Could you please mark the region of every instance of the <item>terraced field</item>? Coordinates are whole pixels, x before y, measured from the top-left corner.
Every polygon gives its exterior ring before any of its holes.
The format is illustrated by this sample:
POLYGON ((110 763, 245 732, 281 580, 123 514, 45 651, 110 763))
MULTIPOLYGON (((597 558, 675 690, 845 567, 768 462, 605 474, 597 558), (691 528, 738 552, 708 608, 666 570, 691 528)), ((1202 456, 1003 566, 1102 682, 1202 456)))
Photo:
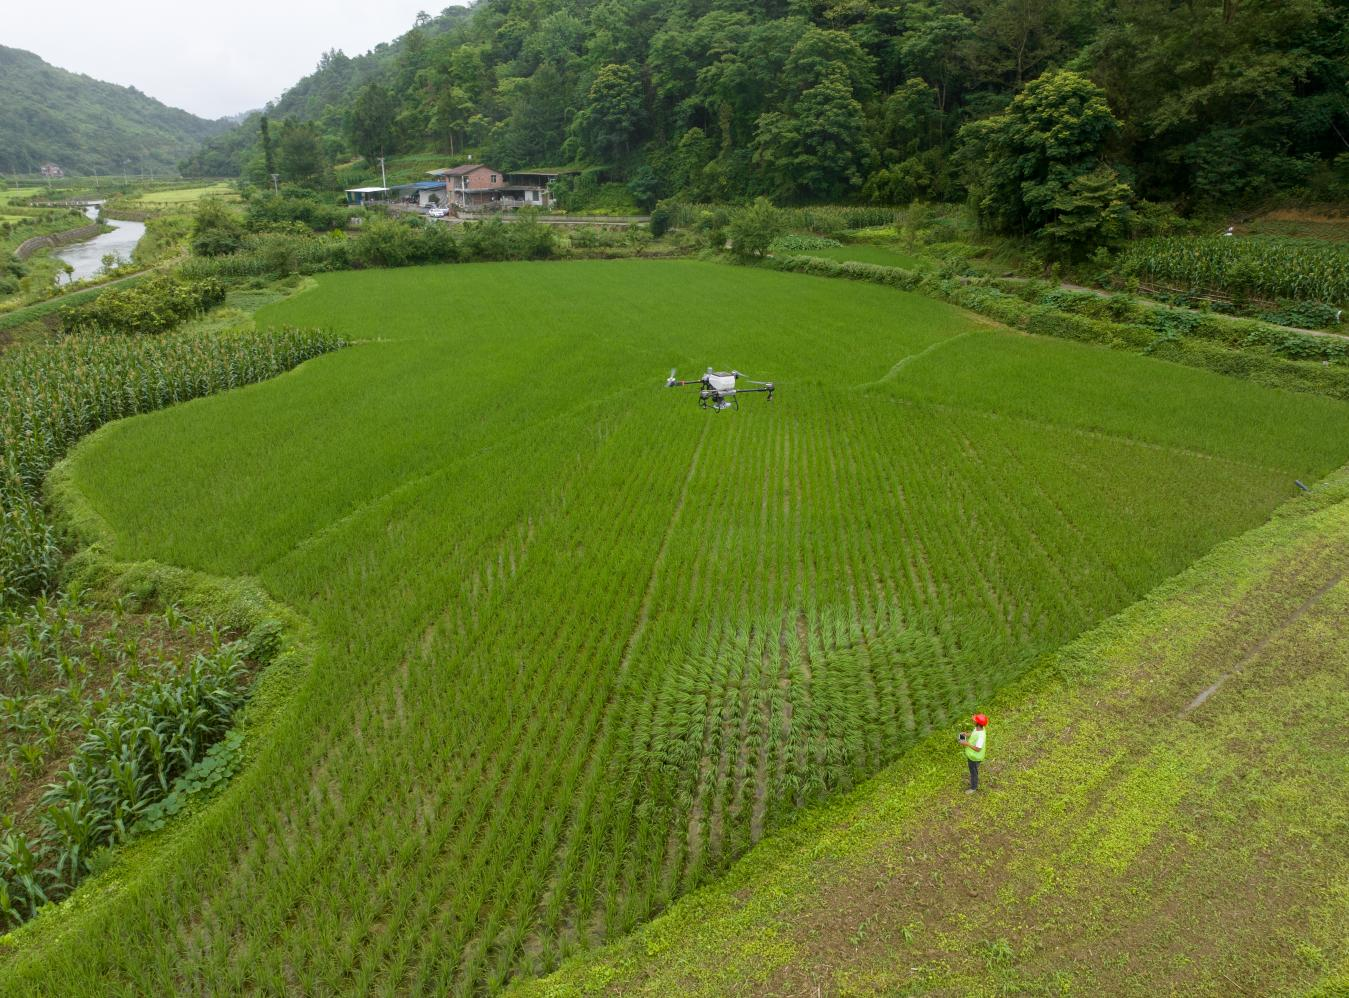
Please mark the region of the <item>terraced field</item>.
POLYGON ((851 786, 1072 638, 1239 531, 1349 456, 1349 407, 1120 353, 1007 333, 954 308, 886 289, 697 262, 486 264, 321 276, 316 288, 260 313, 262 323, 323 325, 364 342, 268 383, 105 428, 76 451, 71 475, 124 559, 152 558, 221 575, 250 575, 313 622, 319 657, 283 723, 226 796, 171 852, 117 892, 70 914, 62 932, 39 925, 0 966, 5 992, 72 993, 110 987, 141 993, 471 993, 553 967, 565 954, 628 930, 725 865, 804 803, 851 786), (778 381, 778 398, 714 416, 660 384, 672 365, 691 373, 713 363, 778 381))

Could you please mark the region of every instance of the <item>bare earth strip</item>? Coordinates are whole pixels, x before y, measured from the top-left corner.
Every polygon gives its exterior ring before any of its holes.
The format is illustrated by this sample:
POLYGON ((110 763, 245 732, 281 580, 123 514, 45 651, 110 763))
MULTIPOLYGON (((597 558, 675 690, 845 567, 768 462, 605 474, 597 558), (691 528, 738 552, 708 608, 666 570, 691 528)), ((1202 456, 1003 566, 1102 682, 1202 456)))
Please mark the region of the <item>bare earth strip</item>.
POLYGON ((1150 596, 1065 649, 994 701, 983 792, 964 794, 964 766, 949 732, 932 736, 858 791, 763 842, 721 882, 690 896, 638 933, 545 979, 520 985, 524 994, 568 995, 589 993, 811 995, 868 994, 1273 994, 1349 988, 1349 866, 1349 773, 1340 732, 1349 703, 1349 475, 1342 471, 1313 496, 1288 504, 1272 522, 1221 547, 1150 596))

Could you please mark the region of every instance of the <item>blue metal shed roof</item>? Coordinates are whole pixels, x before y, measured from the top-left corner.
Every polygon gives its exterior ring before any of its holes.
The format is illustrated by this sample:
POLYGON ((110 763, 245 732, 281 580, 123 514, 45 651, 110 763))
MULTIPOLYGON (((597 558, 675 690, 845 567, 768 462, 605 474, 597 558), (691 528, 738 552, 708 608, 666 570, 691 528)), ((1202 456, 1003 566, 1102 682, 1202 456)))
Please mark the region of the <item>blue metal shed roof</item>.
POLYGON ((395 185, 394 184, 392 189, 400 190, 413 189, 440 189, 445 187, 444 181, 418 181, 395 185))

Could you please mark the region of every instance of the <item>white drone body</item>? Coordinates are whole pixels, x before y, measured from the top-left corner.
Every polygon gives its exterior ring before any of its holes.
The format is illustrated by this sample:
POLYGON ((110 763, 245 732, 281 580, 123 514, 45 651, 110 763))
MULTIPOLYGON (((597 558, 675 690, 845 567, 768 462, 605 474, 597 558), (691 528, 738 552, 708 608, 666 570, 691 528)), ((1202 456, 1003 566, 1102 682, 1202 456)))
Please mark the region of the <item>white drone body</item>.
POLYGON ((746 383, 760 387, 750 388, 737 388, 737 380, 745 377, 739 372, 734 370, 729 372, 714 371, 710 366, 701 378, 694 380, 677 381, 675 369, 671 371, 665 387, 676 387, 699 385, 699 407, 719 411, 733 408, 738 409, 738 395, 748 393, 767 393, 767 400, 771 403, 775 387, 774 383, 755 381, 745 378, 746 383))

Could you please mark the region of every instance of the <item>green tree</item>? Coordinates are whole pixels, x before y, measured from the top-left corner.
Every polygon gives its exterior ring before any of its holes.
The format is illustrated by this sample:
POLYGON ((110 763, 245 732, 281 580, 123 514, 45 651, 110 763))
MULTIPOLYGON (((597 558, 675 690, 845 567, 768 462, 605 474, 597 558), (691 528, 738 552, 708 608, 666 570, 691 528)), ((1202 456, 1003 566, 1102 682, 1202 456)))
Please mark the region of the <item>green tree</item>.
POLYGON ((259 129, 266 173, 270 176, 276 172, 275 165, 275 156, 270 131, 268 116, 264 114, 260 116, 259 129))
POLYGON ((1078 177, 1096 170, 1102 163, 1106 144, 1120 128, 1106 101, 1104 92, 1086 77, 1066 70, 1046 74, 1028 84, 1003 113, 969 124, 960 131, 961 152, 972 201, 983 227, 1001 233, 1033 233, 1058 219, 1056 203, 1078 177))
POLYGON ((819 84, 804 92, 787 113, 774 112, 761 116, 754 144, 754 162, 777 195, 788 198, 839 200, 862 185, 873 154, 866 137, 865 119, 861 104, 852 97, 846 68, 835 63, 819 84))
POLYGON ((191 252, 198 256, 215 256, 231 253, 238 249, 242 242, 243 228, 235 213, 216 198, 204 198, 199 202, 193 218, 190 239, 191 252))
POLYGON ((751 204, 734 212, 726 229, 726 235, 731 243, 732 252, 740 258, 762 257, 766 255, 772 242, 786 231, 786 224, 782 213, 767 198, 759 197, 751 204))
POLYGON ((328 186, 329 163, 324 150, 321 134, 313 124, 288 119, 283 122, 277 146, 277 161, 278 171, 286 182, 312 188, 328 186))
POLYGON ((594 159, 602 161, 626 155, 639 131, 643 107, 640 76, 632 66, 611 63, 600 69, 587 93, 585 107, 577 117, 577 129, 584 153, 594 159))
POLYGON ((352 148, 369 163, 393 150, 395 145, 395 121, 398 111, 398 106, 391 92, 380 83, 371 81, 358 91, 346 123, 348 139, 352 148))
POLYGON ((1098 247, 1119 242, 1127 235, 1131 215, 1132 190, 1110 166, 1100 165, 1093 171, 1074 177, 1055 197, 1053 203, 1054 218, 1044 226, 1040 234, 1055 256, 1067 259, 1080 259, 1098 247))
POLYGON ((1349 4, 1327 0, 1256 2, 1237 0, 1113 0, 1118 10, 1096 41, 1095 73, 1116 105, 1129 109, 1124 131, 1125 149, 1150 197, 1186 197, 1200 202, 1231 203, 1299 182, 1318 158, 1324 163, 1349 148, 1349 60, 1345 55, 1349 29, 1349 4))

